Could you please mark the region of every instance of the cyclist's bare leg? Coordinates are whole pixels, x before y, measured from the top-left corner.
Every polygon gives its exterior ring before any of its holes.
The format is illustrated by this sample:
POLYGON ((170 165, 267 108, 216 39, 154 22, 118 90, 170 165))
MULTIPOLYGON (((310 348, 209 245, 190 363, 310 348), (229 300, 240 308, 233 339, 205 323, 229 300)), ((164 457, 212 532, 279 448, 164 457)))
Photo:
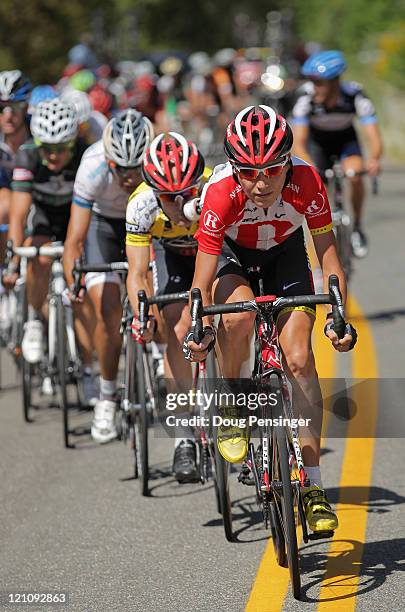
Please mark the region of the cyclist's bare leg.
MULTIPOLYGON (((242 364, 249 357, 250 344, 250 340, 256 314, 248 312, 238 314, 226 314, 222 315, 218 329, 218 338, 216 350, 222 375, 226 378, 239 378, 242 364)), ((251 300, 255 297, 247 281, 242 277, 235 274, 229 274, 221 277, 214 282, 213 288, 214 302, 219 304, 237 301, 251 300)))
MULTIPOLYGON (((6 226, 9 221, 9 210, 11 195, 11 190, 4 188, 0 188, 0 226, 6 226)), ((5 256, 5 252, 7 240, 7 230, 3 231, 0 227, 0 264, 4 263, 5 256)))
POLYGON ((161 312, 161 316, 164 321, 167 330, 174 330, 167 334, 167 347, 165 363, 168 367, 165 373, 167 378, 172 378, 176 383, 177 388, 180 382, 186 391, 190 388, 191 376, 191 366, 189 362, 184 359, 182 347, 184 338, 189 330, 191 322, 188 304, 180 303, 176 304, 171 304, 164 307, 161 312))
POLYGON ((120 333, 120 322, 122 313, 120 297, 120 286, 115 283, 101 283, 92 286, 88 291, 89 296, 94 308, 96 319, 94 338, 94 344, 100 364, 100 372, 103 379, 109 381, 115 381, 117 377, 118 367, 122 341, 120 333))
MULTIPOLYGON (((354 226, 361 225, 362 212, 365 198, 365 188, 363 178, 361 175, 356 175, 349 178, 351 189, 351 198, 353 213, 354 226)), ((343 170, 353 170, 356 172, 360 172, 364 169, 363 160, 360 156, 349 156, 341 160, 343 170)))
POLYGON ((293 388, 294 416, 311 419, 310 427, 300 427, 300 437, 304 462, 307 467, 319 466, 320 450, 320 438, 322 423, 323 406, 321 392, 311 344, 311 336, 315 318, 308 313, 301 311, 294 311, 287 313, 282 313, 279 317, 277 323, 279 331, 279 341, 284 357, 284 366, 293 388))
POLYGON ((75 326, 75 330, 80 349, 80 352, 84 366, 91 366, 93 361, 93 354, 94 348, 93 341, 96 325, 95 321, 96 319, 93 305, 86 294, 83 304, 73 305, 75 326))
MULTIPOLYGON (((52 261, 49 257, 39 257, 29 261, 27 268, 26 286, 27 290, 27 297, 28 303, 32 306, 35 311, 40 312, 47 297, 50 272, 52 261)), ((32 246, 39 247, 44 245, 51 244, 49 237, 45 236, 34 236, 24 241, 24 246, 32 246)))

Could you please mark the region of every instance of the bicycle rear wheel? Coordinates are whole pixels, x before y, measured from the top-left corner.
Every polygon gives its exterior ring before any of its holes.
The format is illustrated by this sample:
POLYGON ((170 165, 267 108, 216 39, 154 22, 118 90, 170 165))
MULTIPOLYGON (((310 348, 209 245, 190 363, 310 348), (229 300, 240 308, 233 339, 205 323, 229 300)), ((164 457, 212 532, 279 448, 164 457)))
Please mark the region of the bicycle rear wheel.
POLYGON ((137 384, 137 398, 139 406, 134 416, 134 438, 137 466, 138 473, 140 476, 140 485, 142 496, 149 496, 149 461, 148 428, 149 423, 148 414, 148 394, 145 371, 145 361, 147 358, 144 347, 138 343, 136 344, 137 384))

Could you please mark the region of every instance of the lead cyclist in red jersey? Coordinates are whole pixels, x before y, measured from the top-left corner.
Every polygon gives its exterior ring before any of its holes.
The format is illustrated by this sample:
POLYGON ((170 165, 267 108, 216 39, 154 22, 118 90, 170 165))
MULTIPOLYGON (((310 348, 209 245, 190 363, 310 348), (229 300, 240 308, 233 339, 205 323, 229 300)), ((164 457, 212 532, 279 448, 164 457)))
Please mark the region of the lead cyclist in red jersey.
MULTIPOLYGON (((306 251, 302 225, 305 220, 313 238, 316 252, 322 268, 326 293, 329 274, 338 275, 344 301, 346 297, 346 285, 343 271, 338 258, 332 226, 330 207, 324 186, 316 170, 304 161, 290 156, 293 139, 292 131, 285 119, 268 106, 243 108, 227 128, 225 139, 225 151, 229 162, 216 167, 202 195, 203 208, 197 237, 199 244, 193 286, 200 288, 204 304, 251 300, 254 296, 248 279, 248 268, 260 266, 265 293, 284 296, 314 293, 311 271, 306 251)), ((311 345, 311 335, 315 319, 315 310, 304 306, 281 311, 277 323, 285 368, 292 384, 295 405, 302 416, 310 417, 312 427, 300 430, 305 468, 311 485, 304 495, 307 519, 312 531, 334 530, 339 523, 323 491, 319 465, 322 418, 322 397, 311 345)), ((223 315, 218 328, 217 353, 223 377, 229 379, 239 379, 242 362, 248 358, 255 313, 245 313, 223 315)), ((248 447, 247 429, 220 427, 218 431, 218 447, 225 460, 235 463, 244 460, 248 447)), ((352 325, 347 326, 344 338, 339 340, 333 329, 333 323, 329 315, 324 331, 336 350, 342 353, 350 350, 356 342, 356 333, 352 325)), ((199 345, 190 340, 185 342, 186 355, 196 362, 204 359, 213 343, 213 331, 206 317, 206 333, 199 345)))

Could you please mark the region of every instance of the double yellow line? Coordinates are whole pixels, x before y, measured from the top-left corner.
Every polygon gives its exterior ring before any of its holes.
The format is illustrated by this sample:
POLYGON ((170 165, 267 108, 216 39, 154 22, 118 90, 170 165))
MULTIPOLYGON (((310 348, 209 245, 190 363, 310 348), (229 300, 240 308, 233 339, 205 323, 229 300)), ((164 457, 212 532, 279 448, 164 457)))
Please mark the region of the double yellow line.
MULTIPOLYGON (((377 360, 371 330, 356 301, 350 295, 348 303, 349 317, 356 317, 356 325, 359 335, 359 341, 352 355, 352 373, 354 379, 372 379, 364 384, 354 382, 351 397, 357 408, 357 415, 349 421, 340 479, 340 493, 337 508, 339 527, 329 547, 325 571, 320 587, 318 599, 318 610, 343 610, 349 612, 355 608, 361 561, 366 534, 367 518, 367 505, 359 503, 359 497, 363 502, 368 499, 368 492, 371 483, 377 411, 377 393, 371 393, 377 374, 377 360)), ((282 610, 289 586, 289 570, 278 566, 271 541, 269 540, 259 566, 246 608, 246 612, 278 612, 282 610)), ((332 393, 328 381, 336 377, 337 355, 323 336, 323 318, 318 316, 315 328, 315 352, 318 372, 321 379, 325 380, 323 391, 326 403, 331 401, 332 393)), ((330 413, 326 405, 325 416, 330 413)))

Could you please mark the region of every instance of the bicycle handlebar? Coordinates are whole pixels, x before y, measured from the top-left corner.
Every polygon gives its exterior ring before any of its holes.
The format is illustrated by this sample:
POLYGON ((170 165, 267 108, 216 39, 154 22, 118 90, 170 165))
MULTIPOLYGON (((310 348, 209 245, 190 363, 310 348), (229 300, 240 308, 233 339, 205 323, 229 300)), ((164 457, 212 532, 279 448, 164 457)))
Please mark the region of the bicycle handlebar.
POLYGON ((99 273, 116 272, 125 274, 128 270, 128 262, 118 262, 94 264, 84 264, 80 257, 75 260, 74 266, 72 271, 74 284, 73 293, 76 299, 82 287, 81 283, 82 275, 91 272, 99 273))
POLYGON ((257 312, 269 306, 275 313, 286 307, 322 304, 331 304, 335 330, 339 338, 343 338, 346 325, 344 309, 339 287, 339 278, 335 275, 329 277, 329 294, 308 295, 288 297, 264 296, 258 297, 250 301, 246 301, 224 304, 207 306, 203 309, 201 292, 198 288, 192 289, 192 302, 191 306, 192 330, 194 333, 194 342, 200 343, 202 336, 202 317, 208 315, 245 312, 250 311, 257 312))
POLYGON ((59 244, 44 245, 39 247, 33 246, 26 246, 14 247, 12 241, 7 241, 7 260, 9 261, 14 255, 28 259, 32 259, 40 256, 44 256, 56 259, 63 256, 64 249, 63 245, 59 244))
POLYGON ((139 309, 138 316, 140 324, 140 330, 141 334, 145 331, 147 320, 148 322, 149 310, 149 306, 152 305, 163 304, 165 305, 185 301, 183 302, 188 302, 189 296, 189 292, 187 291, 148 297, 143 289, 138 292, 138 299, 139 309))

